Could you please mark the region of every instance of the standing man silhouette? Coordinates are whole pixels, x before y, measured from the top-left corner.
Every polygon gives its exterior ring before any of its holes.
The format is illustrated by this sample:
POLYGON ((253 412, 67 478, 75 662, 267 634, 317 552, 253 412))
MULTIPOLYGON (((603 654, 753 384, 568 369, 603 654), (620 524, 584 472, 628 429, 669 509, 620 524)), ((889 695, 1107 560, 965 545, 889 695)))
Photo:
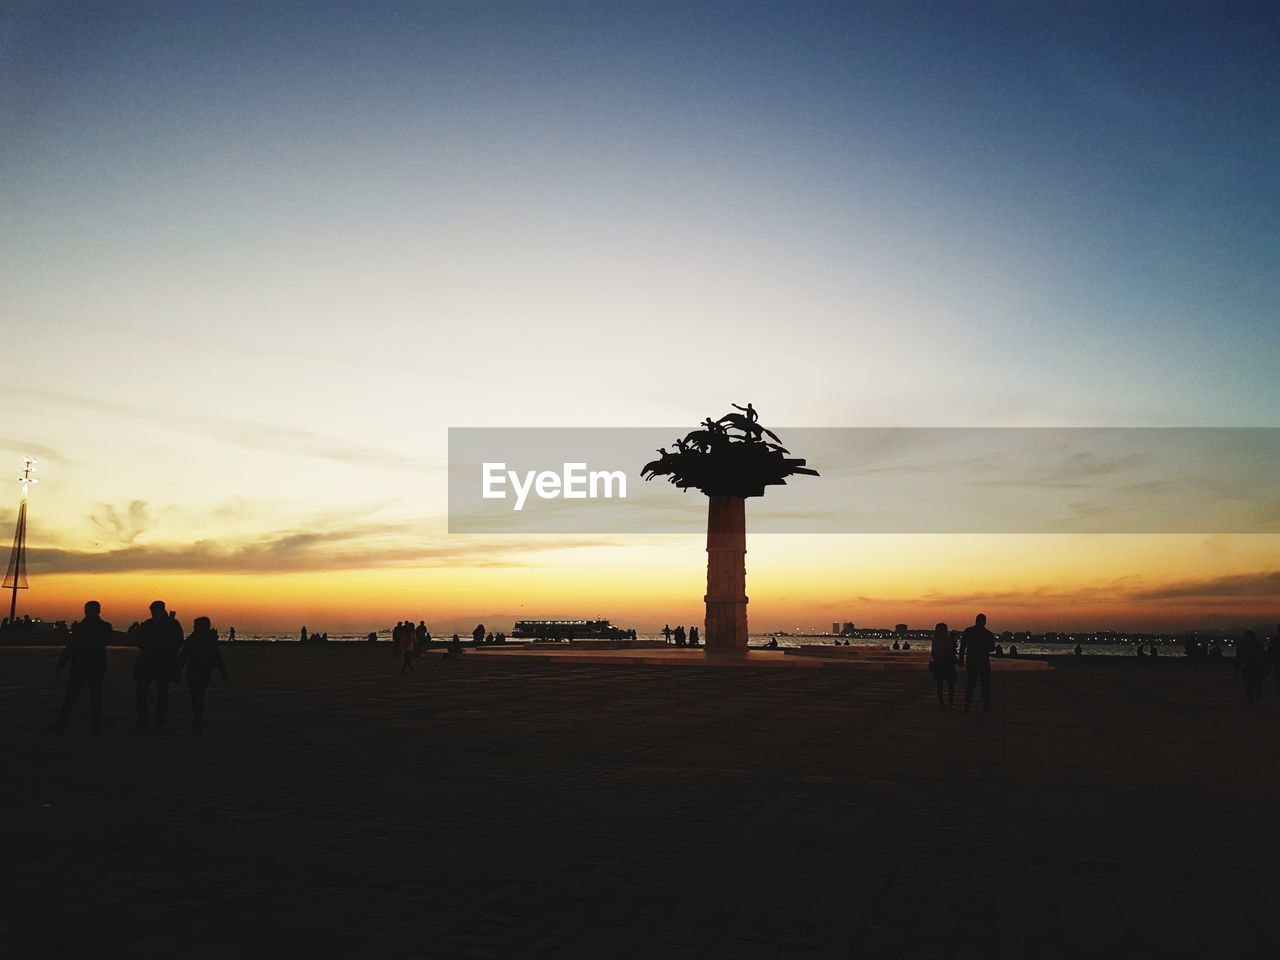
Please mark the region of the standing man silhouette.
POLYGON ((114 636, 111 624, 101 619, 99 602, 92 600, 84 603, 84 618, 72 625, 68 642, 57 663, 56 672, 60 674, 69 661, 71 666, 65 696, 57 719, 56 732, 62 733, 82 687, 87 684, 89 688, 92 713, 92 733, 100 732, 102 709, 102 687, 106 669, 106 646, 114 636))
POLYGON ((1277 635, 1270 638, 1267 650, 1268 658, 1270 662, 1270 667, 1275 677, 1277 689, 1277 694, 1280 695, 1280 625, 1277 625, 1277 635))
POLYGON ((421 655, 428 642, 430 637, 429 632, 424 620, 420 620, 414 631, 415 650, 417 655, 421 655))
POLYGON ((976 684, 981 680, 985 713, 992 710, 990 694, 991 673, 990 656, 995 646, 995 635, 986 628, 986 615, 979 613, 974 624, 963 631, 959 649, 959 662, 966 668, 965 712, 970 712, 972 705, 976 684))
POLYGON ((178 621, 167 613, 164 601, 157 600, 150 605, 151 617, 140 624, 134 636, 140 650, 134 669, 137 714, 132 733, 142 733, 148 728, 148 707, 149 691, 152 684, 156 686, 156 704, 153 728, 158 732, 164 724, 167 714, 169 685, 177 678, 179 653, 184 640, 182 627, 178 621))

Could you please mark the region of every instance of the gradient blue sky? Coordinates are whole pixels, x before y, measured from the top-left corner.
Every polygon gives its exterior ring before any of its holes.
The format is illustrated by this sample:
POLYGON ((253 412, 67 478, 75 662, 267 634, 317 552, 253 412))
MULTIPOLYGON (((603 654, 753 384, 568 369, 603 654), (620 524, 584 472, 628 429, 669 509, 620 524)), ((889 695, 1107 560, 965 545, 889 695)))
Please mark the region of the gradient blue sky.
MULTIPOLYGON (((126 544, 213 538, 259 544, 331 521, 439 531, 447 426, 689 423, 749 398, 774 422, 820 425, 1275 425, 1280 414, 1278 8, 1274 3, 495 4, 488 3, 10 3, 0 15, 0 275, 7 369, 2 456, 46 452, 42 536, 64 550, 111 550, 122 541, 101 538, 103 507, 127 517, 131 500, 148 505, 126 544)), ((412 562, 409 542, 388 552, 412 562)))

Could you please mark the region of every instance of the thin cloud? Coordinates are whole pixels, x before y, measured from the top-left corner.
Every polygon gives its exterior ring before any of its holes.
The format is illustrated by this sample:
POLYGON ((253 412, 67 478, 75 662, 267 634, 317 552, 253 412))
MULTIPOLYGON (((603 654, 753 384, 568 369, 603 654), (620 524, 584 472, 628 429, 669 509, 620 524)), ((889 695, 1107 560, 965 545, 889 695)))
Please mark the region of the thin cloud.
POLYGON ((1280 571, 1271 571, 1180 582, 1131 594, 1130 599, 1141 601, 1156 601, 1176 599, 1221 599, 1274 597, 1280 594, 1280 571))
MULTIPOLYGON (((0 438, 0 448, 12 450, 20 456, 27 455, 43 460, 49 460, 56 461, 62 459, 58 451, 43 444, 22 440, 17 440, 9 438, 0 438)), ((14 392, 0 387, 3 392, 9 393, 14 392)))
POLYGON ((29 549, 28 563, 31 573, 60 574, 90 574, 136 572, 261 574, 420 566, 439 567, 522 567, 536 565, 525 559, 532 552, 618 545, 613 541, 596 538, 549 538, 532 543, 527 539, 439 539, 428 545, 403 542, 404 526, 389 524, 380 528, 365 527, 319 531, 288 530, 265 535, 256 539, 233 544, 211 539, 175 544, 130 544, 100 551, 42 547, 29 549))
POLYGON ((152 526, 153 521, 145 501, 136 499, 131 501, 121 510, 110 504, 102 504, 89 516, 89 520, 97 527, 104 541, 116 544, 126 545, 131 544, 152 526))
POLYGON ((368 467, 402 469, 443 469, 443 465, 382 448, 370 446, 300 428, 279 426, 258 422, 180 413, 164 412, 116 401, 100 400, 40 390, 17 390, 0 386, 0 395, 32 398, 78 410, 87 410, 190 430, 198 430, 211 437, 253 449, 280 452, 368 467))

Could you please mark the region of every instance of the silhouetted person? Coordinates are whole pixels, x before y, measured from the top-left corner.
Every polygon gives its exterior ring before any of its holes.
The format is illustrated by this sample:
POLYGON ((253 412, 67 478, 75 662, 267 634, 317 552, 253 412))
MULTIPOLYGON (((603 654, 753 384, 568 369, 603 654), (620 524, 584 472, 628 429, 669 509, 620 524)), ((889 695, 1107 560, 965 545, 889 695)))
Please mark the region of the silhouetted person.
POLYGON ((674 631, 674 637, 675 645, 679 647, 684 647, 686 644, 686 635, 683 625, 678 625, 674 631))
POLYGON ((978 614, 974 625, 965 629, 962 635, 959 650, 959 661, 966 669, 965 712, 971 710, 976 685, 981 680, 983 695, 984 711, 992 711, 990 693, 991 675, 990 656, 995 648, 995 636, 986 627, 986 614, 978 614))
POLYGON ((395 641, 401 655, 401 675, 407 672, 415 672, 413 661, 415 638, 414 626, 407 621, 397 627, 395 641))
POLYGON ((62 734, 82 687, 88 684, 91 704, 92 732, 98 733, 101 727, 102 705, 102 687, 106 669, 106 647, 113 637, 111 624, 101 619, 99 601, 87 601, 84 606, 84 618, 72 625, 69 639, 57 663, 56 673, 60 673, 70 662, 70 670, 65 694, 58 716, 56 732, 62 734))
POLYGON ((179 651, 183 644, 183 631, 177 620, 166 613, 164 601, 156 600, 151 605, 151 617, 139 625, 133 640, 141 648, 134 669, 137 716, 132 732, 143 733, 148 727, 148 707, 149 689, 154 684, 156 691, 156 704, 153 728, 159 732, 167 716, 169 684, 177 678, 179 651))
POLYGON ((225 684, 229 678, 218 644, 218 633, 212 628, 210 618, 203 616, 194 621, 193 630, 182 647, 178 663, 179 668, 186 667, 186 681, 191 699, 192 719, 191 734, 199 734, 202 730, 206 692, 216 668, 225 684))
POLYGON ((1142 644, 1138 644, 1136 651, 1137 656, 1141 658, 1145 658, 1145 649, 1142 644))
POLYGON ((1267 650, 1271 671, 1275 677, 1277 689, 1277 694, 1280 695, 1280 625, 1277 626, 1277 635, 1270 638, 1267 650))
POLYGON ((1187 664, 1189 670, 1197 670, 1201 652, 1199 641, 1194 634, 1190 634, 1184 642, 1184 654, 1187 664))
POLYGON ((700 641, 699 630, 697 626, 690 626, 688 641, 690 647, 698 647, 700 641))
POLYGON ((662 632, 664 638, 664 642, 669 643, 671 642, 672 635, 672 631, 669 625, 664 625, 662 632))
POLYGON ((772 637, 769 642, 766 646, 769 649, 773 649, 775 650, 779 648, 777 637, 772 637))
POLYGON ((1083 650, 1082 645, 1078 642, 1074 648, 1074 655, 1078 657, 1083 656, 1083 650))
POLYGON ((955 692, 957 676, 955 643, 945 622, 936 624, 931 644, 930 669, 934 675, 939 709, 955 709, 955 692), (948 690, 948 701, 944 703, 943 689, 945 680, 948 690))
POLYGON ((1158 649, 1155 643, 1151 642, 1149 649, 1149 657, 1158 657, 1158 649))
POLYGON ((454 633, 449 641, 445 655, 447 658, 455 659, 463 653, 462 643, 458 634, 454 633))
POLYGON ((904 640, 902 646, 902 650, 906 651, 911 649, 911 645, 909 640, 904 640))
POLYGON ((1019 655, 1017 645, 1011 645, 1008 651, 1008 657, 1016 657, 1019 655))
POLYGON ((899 641, 895 640, 892 645, 892 650, 896 651, 901 649, 901 645, 900 645, 899 641))
POLYGON ((236 638, 236 630, 234 626, 230 626, 228 630, 228 642, 235 642, 236 638))
POLYGON ((1236 669, 1244 679, 1248 706, 1252 708, 1262 695, 1262 682, 1267 664, 1267 655, 1253 630, 1246 630, 1236 650, 1236 669))
POLYGON ((483 624, 478 624, 472 633, 474 645, 478 646, 482 644, 485 636, 485 628, 483 624))
POLYGON ((417 652, 420 654, 427 644, 430 638, 429 633, 424 621, 420 620, 414 631, 415 645, 417 652))
POLYGON ((307 627, 303 625, 300 632, 300 642, 305 643, 308 641, 308 632, 307 627))

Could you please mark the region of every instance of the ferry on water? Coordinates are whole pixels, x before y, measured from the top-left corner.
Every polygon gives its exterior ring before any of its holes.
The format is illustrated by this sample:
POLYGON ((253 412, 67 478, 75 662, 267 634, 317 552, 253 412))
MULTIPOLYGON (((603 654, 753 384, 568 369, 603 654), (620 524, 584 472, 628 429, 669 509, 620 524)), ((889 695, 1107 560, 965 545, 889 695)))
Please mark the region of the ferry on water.
POLYGON ((546 620, 517 620, 511 634, 512 639, 555 640, 575 640, 588 639, 617 640, 634 638, 634 631, 613 626, 608 619, 550 619, 546 620))

